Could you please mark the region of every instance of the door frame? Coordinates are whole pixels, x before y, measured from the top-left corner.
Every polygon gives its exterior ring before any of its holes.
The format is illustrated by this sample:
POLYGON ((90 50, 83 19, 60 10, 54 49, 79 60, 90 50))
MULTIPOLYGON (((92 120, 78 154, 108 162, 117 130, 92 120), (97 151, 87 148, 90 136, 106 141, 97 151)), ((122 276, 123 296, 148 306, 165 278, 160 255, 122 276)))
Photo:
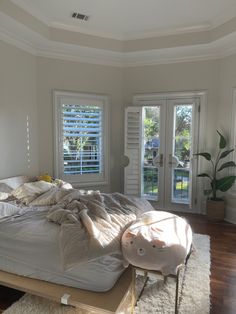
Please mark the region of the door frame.
MULTIPOLYGON (((206 147, 205 136, 204 136, 206 129, 206 112, 207 94, 207 90, 202 90, 198 91, 176 92, 166 92, 143 94, 137 94, 133 96, 133 100, 132 104, 136 106, 143 106, 154 105, 161 102, 166 102, 170 100, 182 99, 187 98, 193 98, 200 103, 199 109, 198 130, 198 134, 195 134, 198 145, 197 150, 194 151, 194 153, 198 153, 200 151, 204 151, 206 147)), ((191 206, 191 212, 198 213, 202 213, 201 207, 203 200, 203 185, 201 181, 193 180, 192 191, 192 195, 194 195, 191 206)), ((202 166, 202 160, 196 156, 192 157, 197 160, 195 164, 195 173, 198 173, 202 166)), ((156 202, 153 202, 154 207, 156 202)), ((185 208, 183 211, 187 211, 185 208)))

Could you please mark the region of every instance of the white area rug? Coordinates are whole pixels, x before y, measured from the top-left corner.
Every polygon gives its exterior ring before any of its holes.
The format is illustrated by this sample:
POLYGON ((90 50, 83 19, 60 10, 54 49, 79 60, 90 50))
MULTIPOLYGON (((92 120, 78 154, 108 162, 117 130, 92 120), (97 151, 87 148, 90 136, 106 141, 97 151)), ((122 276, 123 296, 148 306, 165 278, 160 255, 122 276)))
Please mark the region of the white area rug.
MULTIPOLYGON (((179 314, 209 314, 210 310, 210 240, 208 236, 204 235, 194 234, 194 242, 195 250, 190 256, 185 273, 181 280, 183 279, 183 283, 182 290, 180 294, 180 299, 179 314)), ((149 280, 141 298, 137 305, 135 313, 140 314, 152 313, 169 314, 174 313, 175 287, 175 281, 170 279, 164 284, 162 280, 159 281, 149 280)), ((89 312, 70 307, 62 306, 57 303, 46 300, 42 298, 33 296, 27 294, 5 311, 4 314, 84 314, 89 312)))

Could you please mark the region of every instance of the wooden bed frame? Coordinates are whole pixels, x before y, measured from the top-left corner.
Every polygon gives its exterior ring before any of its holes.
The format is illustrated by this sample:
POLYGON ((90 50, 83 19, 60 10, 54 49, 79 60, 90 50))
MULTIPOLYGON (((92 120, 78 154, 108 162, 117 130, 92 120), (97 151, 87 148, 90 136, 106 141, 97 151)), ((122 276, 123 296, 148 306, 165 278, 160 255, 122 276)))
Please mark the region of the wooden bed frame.
POLYGON ((99 314, 108 314, 129 313, 131 304, 132 273, 131 268, 128 268, 121 276, 113 288, 106 292, 95 292, 69 287, 31 278, 20 276, 2 271, 0 271, 0 284, 12 288, 45 298, 59 303, 73 306, 77 308, 89 311, 99 314))
MULTIPOLYGON (((132 274, 131 268, 128 268, 121 276, 113 288, 106 292, 94 292, 65 286, 48 282, 42 280, 25 277, 2 271, 0 271, 0 284, 12 288, 35 295, 64 304, 69 305, 95 313, 108 314, 121 313, 129 313, 131 304, 132 274)), ((35 181, 35 177, 23 176, 18 176, 0 180, 0 183, 4 183, 13 188, 17 188, 21 184, 32 181, 35 181)))

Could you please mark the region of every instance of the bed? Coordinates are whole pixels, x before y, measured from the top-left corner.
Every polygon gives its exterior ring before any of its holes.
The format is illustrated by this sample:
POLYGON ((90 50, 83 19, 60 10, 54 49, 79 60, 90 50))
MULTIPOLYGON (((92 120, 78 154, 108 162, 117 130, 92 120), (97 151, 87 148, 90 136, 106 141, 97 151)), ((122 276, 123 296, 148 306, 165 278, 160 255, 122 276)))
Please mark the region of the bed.
MULTIPOLYGON (((125 269, 123 265, 123 259, 121 251, 109 251, 97 257, 96 256, 87 261, 72 264, 68 269, 63 268, 62 258, 58 240, 60 236, 61 226, 46 219, 50 206, 33 206, 33 209, 24 211, 22 215, 17 214, 0 219, 0 268, 3 279, 3 274, 10 274, 23 276, 29 278, 37 279, 55 284, 54 289, 58 284, 65 286, 87 290, 95 292, 103 292, 112 289, 117 281, 121 276, 125 269)), ((15 189, 25 183, 34 181, 34 178, 25 176, 16 177, 0 180, 0 192, 3 185, 15 189)), ((151 206, 148 202, 140 203, 142 201, 138 200, 138 207, 142 207, 141 211, 150 210, 151 206)), ((0 277, 0 282, 5 283, 10 286, 15 286, 7 282, 9 278, 10 282, 12 277, 7 277, 4 282, 0 277)), ((28 207, 14 203, 14 205, 20 206, 24 209, 28 207)), ((127 288, 130 284, 123 285, 127 288)), ((27 291, 23 286, 22 290, 27 291)), ((120 279, 124 284, 124 279, 120 279)))

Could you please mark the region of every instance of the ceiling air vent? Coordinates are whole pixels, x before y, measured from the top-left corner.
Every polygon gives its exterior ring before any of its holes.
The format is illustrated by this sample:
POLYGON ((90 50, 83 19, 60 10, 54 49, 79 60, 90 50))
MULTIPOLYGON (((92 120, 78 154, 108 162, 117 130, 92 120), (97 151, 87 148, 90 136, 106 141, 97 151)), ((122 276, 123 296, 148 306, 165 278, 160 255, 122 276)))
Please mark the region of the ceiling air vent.
POLYGON ((89 17, 88 15, 82 14, 77 12, 73 12, 72 14, 72 18, 79 19, 79 20, 88 21, 89 17))

